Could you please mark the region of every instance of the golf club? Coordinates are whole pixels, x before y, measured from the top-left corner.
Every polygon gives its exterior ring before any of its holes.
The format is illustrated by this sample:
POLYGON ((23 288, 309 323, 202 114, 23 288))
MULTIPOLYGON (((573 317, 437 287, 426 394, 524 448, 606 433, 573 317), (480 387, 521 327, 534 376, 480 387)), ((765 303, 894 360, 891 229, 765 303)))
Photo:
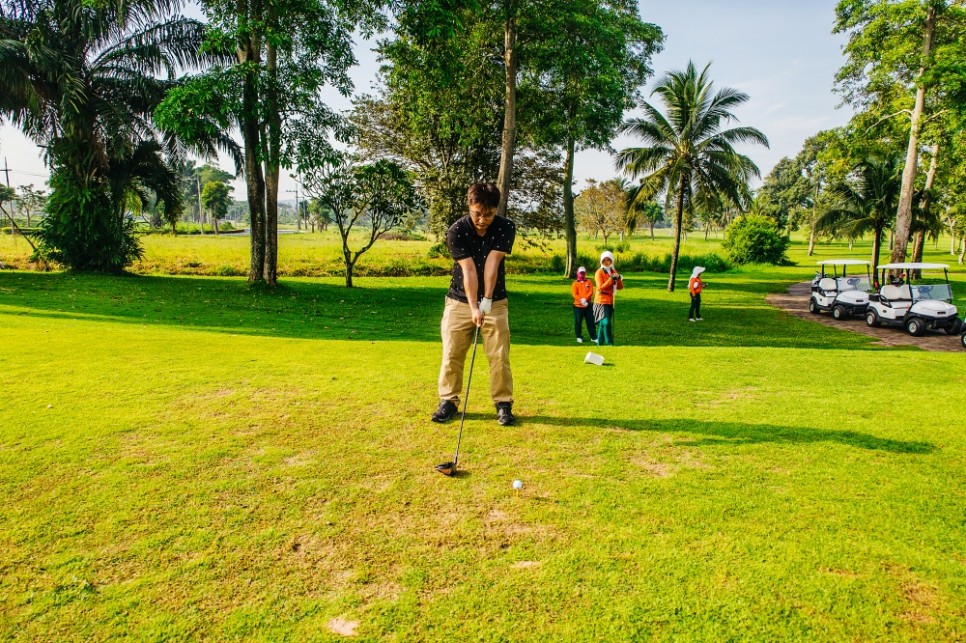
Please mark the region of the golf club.
POLYGON ((467 380, 466 391, 464 397, 464 403, 461 418, 455 454, 452 462, 446 462, 436 465, 435 469, 444 475, 451 476, 455 473, 458 461, 461 439, 468 401, 479 336, 480 326, 477 325, 473 342, 473 349, 471 358, 470 371, 467 380))

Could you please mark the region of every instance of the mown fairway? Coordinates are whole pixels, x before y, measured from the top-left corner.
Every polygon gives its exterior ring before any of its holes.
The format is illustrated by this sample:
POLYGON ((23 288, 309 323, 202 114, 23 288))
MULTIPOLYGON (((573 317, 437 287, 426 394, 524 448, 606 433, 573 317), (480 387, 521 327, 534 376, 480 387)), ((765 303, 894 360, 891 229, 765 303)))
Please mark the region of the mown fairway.
MULTIPOLYGON (((590 346, 572 344, 568 282, 549 276, 510 276, 517 427, 497 427, 485 385, 485 362, 477 365, 461 457, 466 475, 452 480, 433 472, 433 464, 451 458, 457 427, 431 424, 439 356, 438 325, 447 278, 359 279, 360 288, 345 290, 338 279, 289 279, 274 293, 248 289, 243 279, 181 276, 88 277, 0 271, 0 636, 26 640, 188 639, 337 640, 336 624, 366 640, 685 640, 954 640, 966 638, 966 439, 960 414, 966 403, 963 354, 879 349, 869 339, 786 316, 764 304, 764 295, 811 276, 811 262, 799 254, 801 267, 745 269, 707 276, 704 323, 687 324, 687 291, 667 294, 662 274, 630 274, 617 305, 616 346, 602 351, 609 365, 599 368, 580 363, 590 346)), ((957 271, 955 289, 966 295, 966 275, 957 271)), ((845 248, 820 248, 824 256, 842 255, 845 248)), ((936 250, 926 260, 949 260, 936 250)))

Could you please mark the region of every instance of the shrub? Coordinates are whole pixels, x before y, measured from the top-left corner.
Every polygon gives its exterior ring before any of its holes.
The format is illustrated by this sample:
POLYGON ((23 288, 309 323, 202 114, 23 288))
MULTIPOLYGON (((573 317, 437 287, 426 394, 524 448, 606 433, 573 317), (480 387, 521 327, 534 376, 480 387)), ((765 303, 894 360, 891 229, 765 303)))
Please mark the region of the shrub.
POLYGON ((48 201, 48 216, 38 224, 39 253, 47 258, 76 271, 109 272, 120 272, 134 261, 143 258, 143 249, 135 234, 135 222, 130 218, 117 216, 109 191, 105 185, 76 177, 71 171, 61 167, 55 169, 50 178, 51 194, 48 201))
POLYGON ((595 248, 600 252, 609 250, 614 254, 629 252, 631 246, 629 242, 625 241, 615 243, 611 242, 604 245, 600 245, 595 248))
POLYGON ((215 274, 219 276, 228 277, 246 276, 247 272, 233 266, 227 265, 222 265, 215 270, 215 274))
POLYGON ((785 254, 790 244, 790 240, 781 234, 771 219, 757 215, 745 215, 734 220, 726 229, 723 246, 730 260, 736 264, 757 263, 780 264, 787 261, 785 254))
POLYGON ((445 241, 440 241, 435 244, 429 248, 426 255, 430 258, 438 258, 445 257, 449 256, 448 249, 447 245, 445 241))

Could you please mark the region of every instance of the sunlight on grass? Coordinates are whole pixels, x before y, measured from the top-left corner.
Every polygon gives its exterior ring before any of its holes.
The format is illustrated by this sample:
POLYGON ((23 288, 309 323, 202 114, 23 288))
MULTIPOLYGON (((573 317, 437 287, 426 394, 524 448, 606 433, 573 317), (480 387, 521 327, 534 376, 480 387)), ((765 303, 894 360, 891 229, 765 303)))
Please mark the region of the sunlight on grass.
MULTIPOLYGON (((242 278, 146 276, 104 277, 0 271, 0 599, 0 633, 25 640, 183 639, 332 640, 351 630, 361 639, 612 640, 655 638, 671 640, 954 640, 966 637, 966 545, 962 533, 966 442, 955 414, 966 402, 962 354, 886 350, 868 338, 787 316, 764 303, 764 295, 811 277, 812 260, 796 245, 797 266, 744 268, 708 276, 705 323, 687 324, 687 292, 666 293, 664 274, 631 274, 616 308, 616 347, 603 350, 608 367, 583 365, 587 347, 573 344, 567 281, 555 276, 510 276, 517 427, 498 427, 480 364, 470 399, 461 460, 466 476, 450 480, 433 472, 434 463, 451 457, 457 427, 432 425, 445 277, 360 279, 358 288, 344 289, 339 278, 285 280, 275 293, 247 286, 242 278)), ((956 269, 956 288, 966 293, 965 273, 956 269)), ((847 247, 821 250, 845 257, 847 247)))

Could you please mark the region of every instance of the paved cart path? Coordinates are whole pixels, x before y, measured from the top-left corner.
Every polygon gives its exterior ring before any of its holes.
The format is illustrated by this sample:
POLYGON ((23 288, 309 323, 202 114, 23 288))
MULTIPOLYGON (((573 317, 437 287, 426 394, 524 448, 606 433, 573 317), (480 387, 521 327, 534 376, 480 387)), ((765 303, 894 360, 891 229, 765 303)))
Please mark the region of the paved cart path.
POLYGON ((949 336, 942 332, 927 331, 926 335, 919 337, 912 337, 900 327, 885 327, 873 328, 868 326, 863 317, 854 317, 841 321, 833 320, 831 313, 812 314, 808 310, 808 303, 811 285, 809 281, 791 285, 786 293, 768 295, 765 300, 770 304, 797 317, 829 326, 867 335, 876 338, 879 344, 890 346, 915 346, 927 351, 948 352, 964 352, 959 335, 949 336))

